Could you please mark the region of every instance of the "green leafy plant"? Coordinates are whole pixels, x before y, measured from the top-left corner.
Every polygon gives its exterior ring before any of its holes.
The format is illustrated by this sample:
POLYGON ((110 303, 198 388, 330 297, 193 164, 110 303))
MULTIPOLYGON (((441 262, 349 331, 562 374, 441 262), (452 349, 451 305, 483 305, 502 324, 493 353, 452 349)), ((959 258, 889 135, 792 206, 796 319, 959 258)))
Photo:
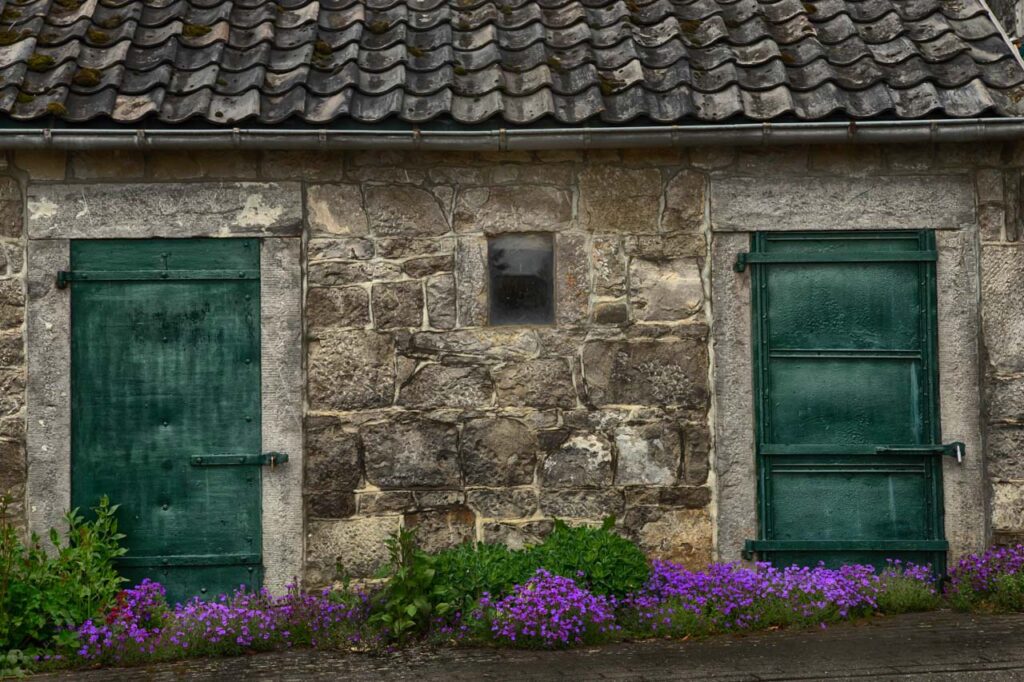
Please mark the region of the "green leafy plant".
POLYGON ((993 607, 998 611, 1011 612, 1017 612, 1024 611, 1024 573, 1011 573, 997 577, 990 598, 993 607))
POLYGON ((515 585, 525 583, 539 567, 534 556, 530 552, 511 550, 505 544, 466 543, 437 554, 435 558, 436 582, 439 594, 443 595, 445 601, 464 610, 470 608, 475 601, 485 593, 497 596, 503 596, 511 592, 515 585))
POLYGON ((389 638, 403 642, 410 635, 426 632, 433 616, 445 616, 449 611, 449 605, 441 600, 442 594, 436 581, 435 558, 419 548, 416 544, 414 530, 401 529, 386 541, 390 558, 386 586, 372 599, 370 624, 383 626, 389 638))
POLYGON ((44 550, 38 536, 33 534, 25 544, 8 516, 9 499, 0 500, 0 651, 15 649, 31 652, 53 646, 70 646, 74 637, 67 629, 97 615, 112 602, 123 580, 113 567, 113 559, 126 553, 119 543, 125 537, 117 531, 116 506, 104 496, 93 510, 94 518, 89 522, 75 509, 64 515, 67 528, 64 543, 56 529, 50 529, 49 540, 55 550, 52 556, 44 550))
POLYGON ((898 574, 893 575, 883 575, 876 600, 879 611, 889 615, 926 611, 938 608, 942 601, 935 588, 934 584, 898 574))
POLYGON ((621 597, 640 588, 648 578, 650 570, 646 557, 637 545, 613 532, 615 517, 607 517, 600 527, 570 527, 562 521, 555 520, 553 531, 542 544, 529 550, 536 565, 561 576, 577 579, 579 571, 585 575, 581 582, 595 594, 621 597))

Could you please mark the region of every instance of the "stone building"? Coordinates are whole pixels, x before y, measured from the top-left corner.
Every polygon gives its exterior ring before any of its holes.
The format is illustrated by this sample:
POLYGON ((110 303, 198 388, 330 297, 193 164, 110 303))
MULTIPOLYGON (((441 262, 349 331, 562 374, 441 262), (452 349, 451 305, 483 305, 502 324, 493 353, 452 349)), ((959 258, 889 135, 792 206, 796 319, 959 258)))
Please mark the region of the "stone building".
POLYGON ((102 493, 118 501, 130 551, 123 570, 167 581, 180 594, 258 581, 277 589, 295 574, 312 584, 373 573, 385 558, 383 541, 400 526, 414 526, 431 550, 474 539, 522 545, 543 539, 555 518, 591 524, 609 515, 650 554, 692 564, 757 556, 778 561, 881 561, 892 555, 939 563, 990 543, 1024 539, 1024 216, 1021 201, 1024 65, 980 0, 753 2, 395 2, 161 3, 39 1, 5 5, 0 93, 0 487, 11 495, 14 521, 38 532, 57 524, 69 505, 92 506, 102 493))

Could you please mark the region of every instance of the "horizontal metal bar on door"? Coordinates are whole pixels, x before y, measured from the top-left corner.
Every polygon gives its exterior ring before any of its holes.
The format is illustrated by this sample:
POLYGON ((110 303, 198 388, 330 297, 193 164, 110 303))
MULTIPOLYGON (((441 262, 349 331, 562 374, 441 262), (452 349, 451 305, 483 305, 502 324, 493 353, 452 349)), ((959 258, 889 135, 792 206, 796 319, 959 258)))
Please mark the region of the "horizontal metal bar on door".
POLYGON ((830 541, 817 540, 799 541, 754 540, 747 543, 749 549, 759 552, 774 551, 865 551, 947 551, 949 544, 944 540, 854 540, 846 541, 842 540, 830 541))
POLYGON ((867 252, 813 253, 774 253, 752 252, 747 254, 745 260, 747 264, 828 263, 877 262, 929 262, 937 260, 937 251, 885 251, 867 252))
POLYGON ((770 467, 771 472, 783 475, 788 474, 861 474, 887 475, 894 474, 912 474, 918 476, 922 475, 927 469, 922 465, 898 465, 892 466, 883 464, 862 466, 834 465, 825 464, 821 465, 784 465, 775 464, 770 467))
POLYGON ((897 348, 892 350, 859 350, 855 348, 776 348, 768 351, 768 357, 817 357, 847 359, 921 359, 923 351, 897 348))
POLYGON ((104 271, 62 271, 58 273, 58 285, 63 286, 70 282, 88 281, 92 282, 113 281, 194 280, 258 280, 261 272, 257 269, 230 270, 226 269, 214 270, 148 270, 104 271))
POLYGON ((895 455, 899 454, 916 455, 930 454, 941 455, 946 453, 946 446, 939 444, 933 445, 927 444, 901 446, 898 450, 897 446, 870 444, 840 445, 832 444, 761 444, 758 448, 759 454, 772 456, 781 455, 895 455))
POLYGON ((115 563, 120 567, 185 567, 208 567, 215 566, 260 565, 262 560, 260 554, 226 554, 224 555, 181 555, 159 556, 126 556, 115 559, 115 563))

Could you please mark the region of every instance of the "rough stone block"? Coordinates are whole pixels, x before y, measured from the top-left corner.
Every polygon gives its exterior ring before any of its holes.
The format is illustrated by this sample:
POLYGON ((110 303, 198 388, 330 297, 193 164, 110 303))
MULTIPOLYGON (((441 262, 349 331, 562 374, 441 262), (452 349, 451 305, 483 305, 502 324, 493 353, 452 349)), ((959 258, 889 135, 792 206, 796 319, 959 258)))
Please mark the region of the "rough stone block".
POLYGON ((11 441, 1 440, 0 445, 0 495, 9 494, 16 489, 20 488, 25 485, 27 469, 24 449, 20 443, 11 441))
POLYGON ((371 185, 364 188, 366 210, 372 232, 379 236, 412 235, 442 235, 450 230, 445 210, 439 198, 427 190, 408 185, 391 185, 377 186, 371 185))
POLYGON ((475 539, 475 515, 469 508, 463 508, 438 511, 418 512, 405 515, 405 525, 416 529, 416 541, 420 548, 429 553, 433 553, 471 541, 475 539))
POLYGON ((362 468, 357 435, 344 430, 342 421, 334 417, 309 415, 305 420, 306 460, 305 487, 311 490, 324 490, 328 489, 353 490, 359 487, 362 480, 362 468))
POLYGON ((470 420, 464 425, 461 441, 461 458, 464 479, 467 485, 488 486, 505 486, 524 485, 533 483, 538 449, 538 441, 533 431, 520 421, 508 418, 497 417, 470 420))
POLYGON ((691 316, 701 309, 703 301, 703 286, 699 264, 695 259, 678 259, 661 262, 633 258, 630 264, 630 300, 634 316, 637 320, 652 321, 681 320, 691 316))
POLYGON ((311 570, 307 578, 314 584, 322 584, 337 578, 336 563, 350 577, 371 577, 389 560, 385 542, 391 534, 399 530, 400 516, 384 516, 325 521, 315 520, 308 523, 307 559, 311 570))
POLYGON ((380 238, 375 241, 377 255, 382 258, 391 259, 400 259, 421 256, 427 254, 454 254, 456 240, 452 237, 399 237, 395 238, 380 238))
POLYGON ((593 293, 604 296, 623 296, 626 291, 626 259, 621 238, 615 237, 594 237, 591 246, 591 268, 593 293))
POLYGON ((419 353, 460 355, 495 360, 514 360, 536 355, 540 349, 540 344, 535 331, 511 328, 491 328, 485 329, 460 330, 451 332, 427 332, 415 333, 412 337, 411 348, 419 353))
POLYGON ((145 158, 142 153, 132 150, 95 150, 91 151, 72 152, 70 162, 71 176, 78 180, 142 178, 145 173, 145 158))
POLYGON ((906 175, 855 177, 796 177, 775 172, 745 177, 736 176, 712 178, 710 191, 711 221, 713 229, 748 231, 771 226, 772 230, 883 229, 925 229, 971 227, 977 222, 972 178, 968 175, 920 176, 906 175))
POLYGON ((666 232, 687 231, 691 232, 700 230, 705 222, 705 210, 707 186, 707 179, 703 173, 683 169, 668 181, 665 191, 665 208, 663 213, 661 231, 666 232))
POLYGON ((472 489, 467 490, 467 499, 469 506, 477 511, 483 518, 527 518, 532 516, 537 512, 539 503, 537 492, 533 487, 528 488, 472 489))
POLYGON ((339 238, 318 238, 309 240, 307 247, 307 257, 310 262, 314 262, 326 260, 366 260, 372 258, 374 254, 373 241, 363 237, 341 237, 339 238))
POLYGON ((309 331, 313 333, 326 329, 350 328, 354 327, 363 328, 370 325, 369 295, 364 287, 350 286, 341 288, 312 288, 308 290, 306 300, 306 318, 309 331))
POLYGON ((489 315, 487 298, 488 284, 487 255, 487 240, 482 237, 462 237, 457 241, 456 264, 458 326, 481 326, 486 324, 489 315))
POLYGON ((541 510, 544 515, 559 518, 576 518, 596 520, 600 520, 610 515, 620 516, 625 508, 622 491, 611 489, 596 489, 574 490, 561 489, 563 490, 541 490, 541 510))
POLYGON ((62 181, 66 178, 67 153, 63 151, 51 151, 19 150, 14 153, 14 162, 17 167, 27 172, 32 181, 62 181))
POLYGON ((553 522, 549 520, 539 520, 519 523, 485 523, 483 527, 483 541, 490 543, 501 543, 515 550, 519 550, 529 546, 539 545, 553 530, 553 522))
POLYGON ((331 489, 325 490, 313 491, 306 495, 307 513, 310 518, 329 519, 341 519, 353 516, 356 512, 356 505, 355 494, 350 491, 331 489))
POLYGON ((419 490, 413 492, 415 502, 417 510, 422 511, 426 510, 449 509, 456 507, 464 507, 466 502, 466 497, 464 492, 460 490, 419 490))
POLYGON ((585 380, 590 399, 596 405, 621 404, 669 406, 674 405, 699 409, 705 408, 708 400, 707 380, 708 360, 706 344, 700 338, 678 338, 655 341, 590 341, 585 344, 582 353, 585 380))
POLYGON ((678 430, 666 424, 650 424, 641 426, 629 426, 621 427, 615 431, 615 444, 618 455, 615 484, 620 485, 670 485, 676 482, 680 465, 681 451, 681 438, 678 430))
POLYGON ((555 294, 556 298, 555 315, 557 324, 562 326, 578 324, 587 321, 590 287, 589 242, 587 236, 579 234, 558 234, 555 245, 555 294))
POLYGON ((548 453, 543 463, 543 485, 549 488, 562 488, 592 486, 606 486, 612 484, 612 448, 610 442, 599 434, 586 434, 571 437, 556 450, 548 453))
POLYGON ((306 200, 309 224, 312 235, 344 235, 361 236, 369 233, 369 223, 363 203, 362 195, 359 185, 351 184, 321 184, 308 186, 306 190, 306 200))
POLYGON ((1024 531, 1024 482, 1020 481, 1013 482, 997 482, 992 485, 993 492, 992 505, 992 525, 994 531, 1024 531))
POLYGON ((422 283, 417 280, 374 284, 372 290, 372 300, 374 324, 379 329, 408 328, 418 328, 422 326, 424 309, 422 283))
POLYGON ((619 325, 628 323, 629 317, 629 309, 624 299, 611 301, 599 301, 594 303, 593 308, 593 323, 598 324, 619 325))
POLYGON ((345 332, 323 332, 317 340, 308 343, 308 391, 311 408, 315 410, 347 410, 391 405, 395 384, 394 345, 390 336, 367 331, 349 331, 345 332))
POLYGON ((7 330, 20 328, 25 319, 25 296, 21 280, 16 278, 7 280, 0 280, 0 330, 7 330))
POLYGON ((310 287, 322 286, 329 287, 365 283, 375 280, 394 279, 401 277, 400 265, 378 261, 364 261, 346 262, 327 261, 309 263, 307 279, 310 287))
POLYGON ((20 412, 25 403, 25 370, 21 368, 0 368, 0 417, 12 416, 20 412))
POLYGON ((1024 372, 1024 317, 1021 313, 1024 308, 1024 287, 1020 286, 1024 278, 1024 244, 1005 245, 983 244, 981 262, 983 329, 990 364, 997 371, 1007 373, 1024 372))
POLYGON ((170 183, 119 183, 102 184, 31 185, 27 194, 29 235, 34 238, 127 238, 216 236, 229 232, 235 236, 297 236, 301 234, 303 218, 300 186, 296 183, 217 182, 184 184, 170 183))
POLYGON ((461 485, 457 448, 457 432, 454 426, 431 420, 414 418, 401 421, 390 421, 364 425, 360 430, 364 446, 364 458, 367 481, 382 489, 437 488, 453 488, 461 485))
POLYGON ((560 358, 545 358, 508 364, 493 371, 498 404, 505 406, 561 407, 572 408, 576 406, 576 397, 571 368, 567 360, 560 358))
POLYGON ((628 255, 644 259, 660 261, 686 257, 693 258, 702 258, 706 256, 706 242, 704 234, 677 233, 664 235, 629 235, 624 238, 624 249, 628 255))
POLYGON ((993 479, 1015 479, 1024 481, 1024 428, 1006 427, 992 428, 989 434, 987 459, 989 477, 993 479))
POLYGON ((695 509, 705 508, 711 501, 711 489, 705 486, 682 486, 654 487, 647 485, 624 488, 626 508, 642 506, 649 506, 665 508, 679 507, 695 509))
POLYGON ((459 232, 480 232, 495 234, 507 232, 538 231, 551 232, 570 228, 572 219, 572 198, 567 190, 547 186, 531 185, 518 185, 460 189, 456 197, 454 220, 455 229, 459 232))
POLYGON ((454 257, 450 254, 443 255, 434 255, 417 257, 411 258, 402 263, 401 267, 403 272, 408 276, 414 278, 420 278, 441 273, 446 273, 454 271, 454 257))
POLYGON ((493 388, 486 370, 482 367, 433 364, 422 365, 401 387, 398 400, 399 404, 419 408, 455 407, 466 408, 477 408, 489 405, 492 401, 493 388))
POLYGON ((1024 422, 1024 377, 1008 377, 1010 378, 996 377, 989 378, 988 386, 989 420, 994 421, 1005 421, 1024 422))
POLYGON ((580 198, 580 226, 592 232, 605 233, 652 233, 658 231, 658 213, 662 190, 661 172, 655 169, 630 169, 604 164, 590 166, 580 174, 579 184, 580 198))
POLYGON ((25 361, 24 346, 24 341, 20 332, 7 332, 5 333, 0 333, 0 367, 18 367, 23 366, 25 361))
POLYGON ((455 327, 456 321, 456 296, 455 277, 450 274, 439 274, 428 278, 425 285, 427 320, 428 327, 439 329, 451 329, 455 327))
POLYGON ((382 491, 359 493, 357 497, 358 514, 367 515, 402 513, 417 510, 415 498, 411 491, 382 491))
POLYGON ((713 540, 713 525, 708 509, 670 509, 668 510, 657 510, 646 519, 636 532, 636 539, 640 547, 650 557, 676 562, 692 570, 703 569, 712 560, 713 540))
POLYGON ((707 424, 689 424, 684 427, 684 476, 687 483, 694 485, 703 485, 707 480, 710 469, 710 441, 709 428, 707 424))

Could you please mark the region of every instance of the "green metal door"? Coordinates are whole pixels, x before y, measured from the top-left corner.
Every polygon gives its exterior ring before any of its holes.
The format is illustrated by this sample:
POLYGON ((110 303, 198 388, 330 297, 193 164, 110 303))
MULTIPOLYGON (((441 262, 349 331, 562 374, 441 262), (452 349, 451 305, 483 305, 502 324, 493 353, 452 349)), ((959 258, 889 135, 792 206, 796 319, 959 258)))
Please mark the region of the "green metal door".
POLYGON ((737 270, 752 264, 752 277, 756 444, 759 481, 759 539, 748 543, 747 550, 774 564, 865 563, 883 566, 887 557, 931 563, 944 572, 947 544, 944 537, 941 454, 963 455, 962 444, 940 445, 937 383, 935 261, 934 233, 922 231, 873 233, 760 233, 753 236, 751 254, 741 254, 737 270))
POLYGON ((166 585, 170 600, 234 590, 241 584, 255 588, 261 582, 261 468, 261 462, 259 241, 234 239, 74 241, 71 245, 71 272, 60 273, 60 283, 71 288, 72 426, 72 503, 84 509, 93 506, 102 494, 122 505, 119 518, 129 552, 120 563, 121 572, 134 583, 147 576, 166 585))

